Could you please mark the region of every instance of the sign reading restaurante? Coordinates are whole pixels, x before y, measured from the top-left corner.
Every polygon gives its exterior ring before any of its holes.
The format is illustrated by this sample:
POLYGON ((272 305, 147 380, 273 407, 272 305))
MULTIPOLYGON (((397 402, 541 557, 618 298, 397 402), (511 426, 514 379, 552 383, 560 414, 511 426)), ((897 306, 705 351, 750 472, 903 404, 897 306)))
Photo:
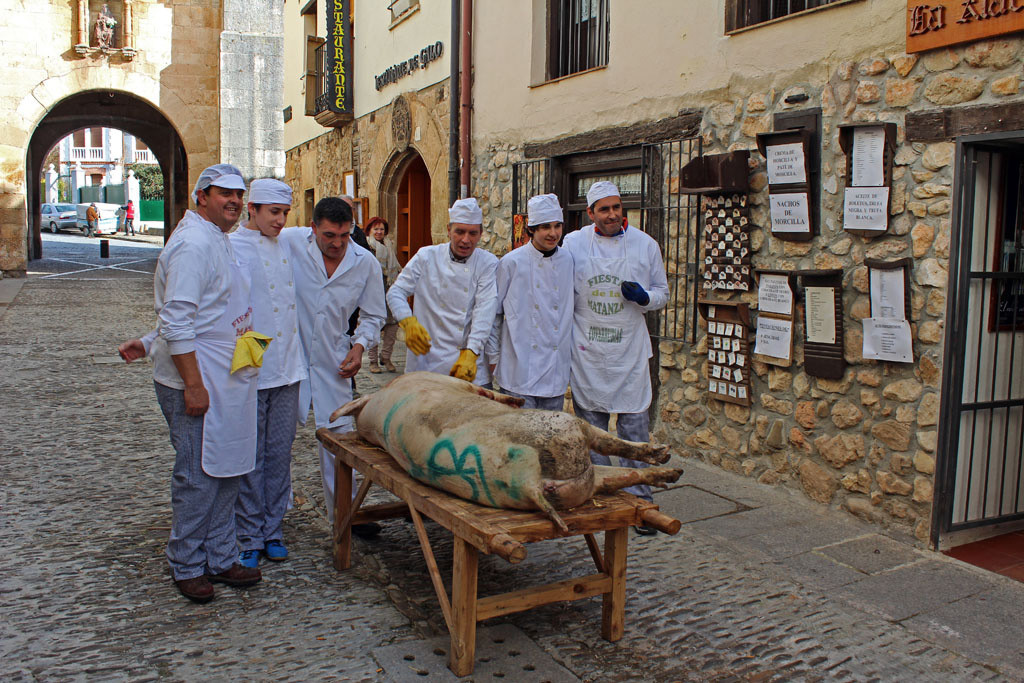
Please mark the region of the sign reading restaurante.
POLYGON ((1024 0, 909 0, 907 10, 907 53, 913 53, 1020 31, 1024 31, 1024 0))
POLYGON ((350 0, 327 0, 327 21, 328 37, 326 47, 326 62, 325 66, 327 106, 330 111, 343 114, 353 113, 352 92, 348 69, 352 47, 350 25, 350 0))

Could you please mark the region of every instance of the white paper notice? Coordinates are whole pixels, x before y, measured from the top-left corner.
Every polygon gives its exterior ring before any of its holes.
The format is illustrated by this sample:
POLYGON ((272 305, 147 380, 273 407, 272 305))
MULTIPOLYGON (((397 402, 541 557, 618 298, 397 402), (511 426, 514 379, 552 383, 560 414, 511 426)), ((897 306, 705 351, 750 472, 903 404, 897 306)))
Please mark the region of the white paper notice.
POLYGON ((792 321, 775 319, 764 316, 759 316, 757 322, 755 354, 763 355, 788 360, 791 354, 792 342, 792 321))
POLYGON ((835 289, 831 287, 806 287, 805 291, 806 333, 808 342, 831 344, 836 343, 835 289))
POLYGON ((851 186, 869 186, 876 187, 884 185, 883 158, 883 152, 885 141, 884 126, 860 128, 854 129, 854 135, 851 186))
POLYGON ((784 275, 762 274, 759 281, 758 294, 758 306, 760 311, 776 313, 792 316, 793 296, 789 283, 788 277, 784 275))
POLYGON ((903 268, 895 269, 870 269, 871 314, 873 318, 878 318, 902 320, 906 318, 905 305, 905 272, 903 268))
POLYGON ((809 233, 811 231, 809 222, 808 197, 806 193, 770 194, 770 205, 771 227, 773 232, 809 233))
POLYGON ((799 143, 767 146, 767 167, 770 184, 779 184, 802 183, 806 182, 805 162, 803 145, 799 143))
POLYGON ((910 325, 908 321, 878 318, 865 318, 863 322, 863 358, 908 363, 913 362, 912 341, 910 325))
POLYGON ((844 229, 853 229, 883 231, 887 230, 889 188, 885 187, 873 188, 847 187, 845 191, 844 204, 844 229))

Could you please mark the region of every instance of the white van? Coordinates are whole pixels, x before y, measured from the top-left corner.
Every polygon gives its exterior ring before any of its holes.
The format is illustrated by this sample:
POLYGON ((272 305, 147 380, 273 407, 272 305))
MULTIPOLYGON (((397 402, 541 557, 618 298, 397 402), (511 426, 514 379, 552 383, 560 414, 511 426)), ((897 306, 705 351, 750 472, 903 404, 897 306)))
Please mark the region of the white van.
MULTIPOLYGON (((93 234, 99 235, 116 233, 117 227, 117 212, 120 207, 118 204, 100 203, 98 201, 95 205, 98 215, 97 227, 93 234)), ((88 227, 87 213, 90 203, 85 203, 76 205, 77 217, 77 226, 84 234, 88 235, 88 227)))

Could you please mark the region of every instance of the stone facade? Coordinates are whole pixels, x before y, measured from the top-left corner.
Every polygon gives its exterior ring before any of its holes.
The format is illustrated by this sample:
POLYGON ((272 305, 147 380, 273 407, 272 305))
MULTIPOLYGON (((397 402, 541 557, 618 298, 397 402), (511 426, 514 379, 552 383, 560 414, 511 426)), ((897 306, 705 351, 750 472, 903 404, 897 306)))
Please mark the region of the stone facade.
MULTIPOLYGON (((333 129, 286 152, 285 181, 291 185, 296 199, 312 188, 316 199, 341 194, 343 171, 356 170, 357 196, 369 199, 369 215, 380 215, 394 225, 396 221, 394 196, 403 165, 413 151, 422 158, 431 179, 430 223, 434 243, 446 241, 448 197, 448 128, 449 104, 447 80, 419 91, 400 94, 410 109, 409 141, 396 140, 396 128, 393 124, 393 104, 366 115, 341 128, 333 129)), ((289 218, 289 225, 307 225, 311 217, 294 210, 289 218)))
MULTIPOLYGON (((661 387, 653 435, 683 453, 768 483, 795 487, 813 499, 873 521, 902 528, 926 542, 930 530, 950 248, 954 145, 951 140, 925 144, 905 141, 905 113, 959 105, 1021 102, 1022 40, 1016 38, 986 41, 920 55, 882 54, 835 63, 824 82, 794 82, 727 93, 729 97, 705 102, 701 130, 705 154, 751 149, 752 223, 768 226, 767 176, 763 157, 756 150, 756 134, 771 131, 774 113, 816 107, 822 109, 820 215, 820 234, 811 242, 780 241, 764 227, 752 230, 753 266, 789 270, 842 268, 846 369, 843 379, 823 380, 803 372, 801 309, 798 313, 792 368, 753 363, 753 405, 748 408, 708 398, 705 325, 701 319, 696 345, 662 341, 659 350, 661 387), (838 144, 838 126, 845 122, 894 122, 898 126, 889 232, 869 240, 843 231, 842 212, 846 159, 838 144), (914 337, 914 364, 898 364, 862 359, 861 319, 869 316, 867 258, 893 259, 912 256, 910 320, 914 337), (786 99, 798 94, 808 96, 800 105, 787 104, 786 99)), ((511 163, 523 158, 521 148, 494 140, 478 141, 473 190, 485 206, 485 245, 499 255, 508 249, 511 217, 511 163)), ((756 307, 756 292, 733 296, 756 307)))
MULTIPOLYGON (((279 25, 282 0, 240 3, 246 7, 227 16, 233 24, 229 33, 224 34, 226 6, 218 0, 134 0, 131 5, 134 50, 75 49, 79 33, 78 2, 28 3, 0 0, 0 42, 5 58, 0 85, 0 270, 17 275, 26 272, 31 218, 26 196, 26 158, 32 135, 49 110, 70 96, 91 91, 126 93, 143 100, 159 111, 182 139, 187 156, 189 178, 195 178, 204 167, 222 161, 235 161, 221 146, 227 144, 233 153, 245 150, 244 169, 253 175, 280 174, 280 94, 274 90, 269 107, 261 97, 267 91, 252 87, 255 64, 262 62, 269 70, 280 61, 281 40, 273 38, 276 19, 279 25), (234 102, 243 91, 247 97, 226 109, 231 115, 222 121, 222 95, 234 102), (241 21, 245 16, 264 17, 258 27, 241 21), (267 125, 250 118, 265 109, 267 125), (249 128, 250 138, 241 139, 233 132, 249 128), (247 121, 234 116, 244 110, 247 121)), ((67 130, 90 125, 84 120, 67 130)))

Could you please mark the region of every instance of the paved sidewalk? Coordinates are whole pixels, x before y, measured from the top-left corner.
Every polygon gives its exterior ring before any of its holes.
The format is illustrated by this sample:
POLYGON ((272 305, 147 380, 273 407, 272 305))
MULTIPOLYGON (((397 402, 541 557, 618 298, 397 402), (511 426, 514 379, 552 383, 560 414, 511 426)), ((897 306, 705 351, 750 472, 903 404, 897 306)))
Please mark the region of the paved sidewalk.
MULTIPOLYGON (((116 342, 151 328, 151 259, 115 271, 28 278, 0 318, 0 584, 0 680, 155 679, 423 680, 414 668, 374 654, 444 634, 443 622, 411 525, 389 521, 377 541, 356 541, 355 568, 340 575, 333 570, 311 424, 301 429, 294 450, 293 476, 297 507, 287 515, 285 533, 293 558, 279 565, 264 565, 264 583, 244 592, 218 586, 218 599, 202 607, 182 600, 170 581, 163 554, 170 519, 169 482, 173 453, 154 399, 149 364, 126 365, 116 359, 116 342)), ((1024 608, 1024 586, 927 551, 801 497, 687 460, 678 486, 656 494, 656 502, 686 523, 678 536, 631 537, 626 636, 614 645, 599 638, 600 600, 547 606, 482 625, 515 627, 538 645, 543 655, 587 681, 922 680, 1022 680, 1024 668, 1019 621, 1024 608)), ((480 591, 483 595, 591 571, 589 556, 581 540, 531 544, 526 561, 514 566, 489 556, 481 558, 480 591)), ((427 526, 443 573, 451 569, 451 543, 436 525, 427 526)), ((393 376, 363 373, 356 380, 366 394, 393 376)), ((32 272, 59 274, 64 266, 33 261, 32 272)), ((532 680, 526 673, 508 671, 505 680, 532 680)))

